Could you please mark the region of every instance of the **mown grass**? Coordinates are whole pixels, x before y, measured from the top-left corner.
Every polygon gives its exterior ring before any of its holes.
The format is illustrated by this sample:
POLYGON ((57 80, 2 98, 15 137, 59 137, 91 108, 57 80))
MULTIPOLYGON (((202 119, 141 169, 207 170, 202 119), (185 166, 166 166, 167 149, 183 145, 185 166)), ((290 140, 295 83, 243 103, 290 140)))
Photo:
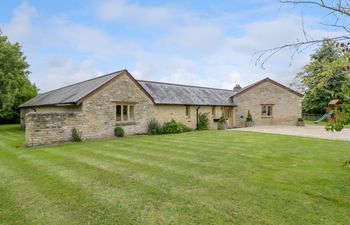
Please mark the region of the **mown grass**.
POLYGON ((350 158, 350 142, 313 139, 279 135, 244 132, 216 131, 192 132, 183 134, 155 136, 138 136, 109 140, 29 149, 15 146, 23 146, 24 133, 18 129, 18 125, 0 126, 0 224, 170 224, 348 224, 350 216, 350 167, 344 166, 344 162, 350 158))

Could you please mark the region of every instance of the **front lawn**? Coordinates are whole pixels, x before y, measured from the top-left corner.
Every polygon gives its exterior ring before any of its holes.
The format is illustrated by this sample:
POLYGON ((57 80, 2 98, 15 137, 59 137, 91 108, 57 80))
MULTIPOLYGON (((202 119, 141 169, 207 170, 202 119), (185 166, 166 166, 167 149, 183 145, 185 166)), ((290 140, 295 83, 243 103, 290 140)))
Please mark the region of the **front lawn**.
POLYGON ((350 142, 325 140, 278 135, 246 132, 214 131, 193 132, 174 135, 152 136, 138 136, 102 141, 30 149, 19 147, 23 144, 24 134, 16 125, 0 126, 0 224, 130 224, 308 224, 350 224, 350 167, 343 166, 344 162, 350 159, 350 142))

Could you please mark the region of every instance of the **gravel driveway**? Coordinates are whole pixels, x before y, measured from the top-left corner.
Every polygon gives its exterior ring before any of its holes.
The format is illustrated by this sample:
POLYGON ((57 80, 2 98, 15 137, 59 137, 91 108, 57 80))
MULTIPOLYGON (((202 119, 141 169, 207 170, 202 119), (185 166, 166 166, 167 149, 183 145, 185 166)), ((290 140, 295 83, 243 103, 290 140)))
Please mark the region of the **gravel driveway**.
POLYGON ((348 128, 344 129, 340 132, 329 132, 325 130, 324 126, 308 125, 303 126, 305 127, 273 125, 275 126, 259 126, 243 128, 239 128, 231 129, 231 131, 247 131, 267 133, 280 134, 299 136, 319 138, 323 139, 342 140, 350 141, 350 129, 348 128))

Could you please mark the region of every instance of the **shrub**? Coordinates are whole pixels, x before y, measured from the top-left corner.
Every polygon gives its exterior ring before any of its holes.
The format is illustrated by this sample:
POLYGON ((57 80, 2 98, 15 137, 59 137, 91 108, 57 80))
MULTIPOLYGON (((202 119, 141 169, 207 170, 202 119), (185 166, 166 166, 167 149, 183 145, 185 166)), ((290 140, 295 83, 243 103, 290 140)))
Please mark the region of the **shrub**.
POLYGON ((207 115, 209 114, 207 113, 201 113, 199 114, 198 123, 198 130, 207 130, 208 128, 209 120, 207 115))
POLYGON ((219 122, 220 123, 226 123, 226 118, 222 115, 219 119, 218 123, 219 122))
POLYGON ((148 125, 148 129, 147 133, 150 135, 161 134, 169 134, 187 132, 192 131, 192 129, 184 124, 182 123, 178 123, 174 120, 172 119, 171 121, 167 122, 164 123, 162 127, 159 122, 156 120, 154 119, 150 121, 148 125))
POLYGON ((148 124, 148 128, 147 133, 150 135, 160 134, 164 133, 162 131, 162 127, 158 121, 154 119, 152 119, 148 124))
POLYGON ((182 123, 177 123, 180 128, 181 132, 188 132, 192 131, 192 129, 184 124, 182 123))
POLYGON ((121 127, 117 127, 114 129, 114 133, 116 137, 124 137, 125 133, 123 128, 121 127))
POLYGON ((303 118, 298 118, 298 122, 303 122, 304 121, 303 118))
POLYGON ((82 140, 81 135, 82 137, 82 132, 75 128, 74 127, 71 131, 72 136, 72 140, 75 142, 81 142, 82 140))
POLYGON ((180 125, 173 119, 169 122, 167 122, 163 124, 162 128, 162 132, 163 134, 167 134, 180 133, 181 131, 181 125, 180 125))
POLYGON ((248 112, 246 120, 248 122, 252 122, 253 120, 252 116, 249 110, 248 111, 248 112))

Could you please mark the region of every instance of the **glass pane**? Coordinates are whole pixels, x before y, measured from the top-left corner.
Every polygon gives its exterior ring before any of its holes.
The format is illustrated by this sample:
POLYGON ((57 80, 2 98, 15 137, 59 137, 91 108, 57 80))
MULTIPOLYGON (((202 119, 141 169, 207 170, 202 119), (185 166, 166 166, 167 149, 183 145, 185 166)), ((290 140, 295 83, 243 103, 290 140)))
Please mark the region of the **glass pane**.
POLYGON ((117 105, 116 108, 116 121, 121 121, 121 105, 117 105))
POLYGON ((262 114, 263 116, 266 115, 266 106, 262 106, 262 114))
POLYGON ((128 106, 127 105, 123 105, 123 121, 128 121, 128 106))
POLYGON ((267 114, 268 116, 272 116, 272 106, 268 106, 268 110, 267 114))
POLYGON ((134 107, 135 106, 131 105, 129 107, 130 112, 129 113, 129 120, 132 121, 134 120, 134 107))
POLYGON ((190 116, 190 106, 186 106, 186 116, 190 116))

